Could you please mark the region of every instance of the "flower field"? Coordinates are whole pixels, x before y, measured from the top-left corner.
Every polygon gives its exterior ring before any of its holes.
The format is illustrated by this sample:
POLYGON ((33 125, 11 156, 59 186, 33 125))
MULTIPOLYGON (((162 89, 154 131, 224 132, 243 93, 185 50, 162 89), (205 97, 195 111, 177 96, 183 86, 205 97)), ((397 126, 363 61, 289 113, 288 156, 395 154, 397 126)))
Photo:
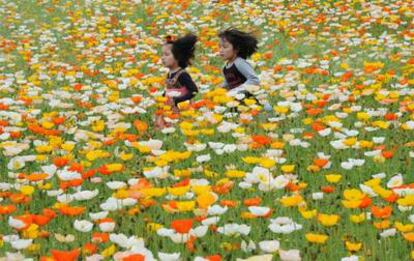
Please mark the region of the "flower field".
POLYGON ((414 3, 410 1, 364 1, 360 0, 320 1, 262 1, 92 0, 0 0, 0 260, 40 260, 44 261, 101 260, 193 260, 197 261, 240 260, 285 260, 412 260, 414 255, 414 3), (224 61, 218 56, 219 44, 218 32, 231 26, 259 35, 259 51, 249 59, 259 76, 262 86, 251 91, 260 99, 268 99, 274 110, 268 113, 252 98, 241 105, 222 89, 224 61), (200 89, 192 103, 181 103, 179 113, 171 109, 163 95, 167 70, 160 61, 161 47, 167 35, 180 36, 192 31, 199 37, 194 62, 187 70, 200 89), (162 129, 154 127, 154 115, 162 115, 172 126, 162 129))

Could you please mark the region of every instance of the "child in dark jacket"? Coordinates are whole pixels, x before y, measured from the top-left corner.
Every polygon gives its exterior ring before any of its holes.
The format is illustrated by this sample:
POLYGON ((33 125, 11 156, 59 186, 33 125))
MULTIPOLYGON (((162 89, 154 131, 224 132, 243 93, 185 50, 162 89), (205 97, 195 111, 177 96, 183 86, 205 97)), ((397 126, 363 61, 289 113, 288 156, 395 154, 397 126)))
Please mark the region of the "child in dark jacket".
MULTIPOLYGON (((198 38, 192 34, 188 34, 183 37, 173 40, 171 37, 167 37, 167 41, 162 48, 162 54, 161 58, 163 65, 169 69, 166 81, 166 88, 164 94, 168 99, 167 103, 173 107, 173 111, 178 111, 178 103, 192 99, 198 91, 198 89, 191 77, 184 69, 190 64, 190 60, 194 58, 195 46, 198 38)), ((166 125, 161 116, 156 119, 157 127, 165 127, 166 125)))

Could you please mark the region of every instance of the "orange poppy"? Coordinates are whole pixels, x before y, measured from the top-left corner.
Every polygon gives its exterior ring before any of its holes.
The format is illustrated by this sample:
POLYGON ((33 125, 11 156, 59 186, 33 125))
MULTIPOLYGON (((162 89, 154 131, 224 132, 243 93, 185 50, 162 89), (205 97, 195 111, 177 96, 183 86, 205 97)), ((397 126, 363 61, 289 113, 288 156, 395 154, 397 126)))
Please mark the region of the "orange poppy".
POLYGON ((205 259, 207 259, 209 261, 220 261, 222 260, 221 256, 217 254, 218 255, 206 256, 205 259))
POLYGON ((68 170, 70 171, 81 172, 83 171, 83 166, 79 163, 75 163, 75 162, 71 164, 68 170))
POLYGON ((267 145, 272 143, 272 139, 269 137, 262 135, 252 135, 251 137, 253 141, 261 145, 267 145))
POLYGON ((257 197, 253 198, 249 198, 244 200, 243 203, 246 206, 258 206, 260 205, 262 201, 261 198, 257 197))
POLYGON ((388 121, 393 121, 399 118, 398 117, 395 113, 388 112, 390 113, 386 113, 384 116, 384 118, 388 121))
POLYGON ((233 187, 234 183, 232 182, 228 182, 222 185, 218 185, 212 186, 212 189, 215 193, 220 194, 226 194, 230 192, 230 191, 233 187))
POLYGON ((196 239, 197 239, 196 237, 192 235, 187 241, 186 244, 186 248, 190 251, 188 252, 193 252, 195 251, 195 247, 194 244, 196 239))
POLYGON ((32 182, 37 182, 43 180, 49 176, 48 174, 44 173, 35 173, 33 174, 28 175, 26 176, 25 174, 24 178, 32 182))
POLYGON ((300 186, 291 182, 289 182, 286 186, 285 188, 290 191, 296 191, 300 190, 300 186))
POLYGON ((68 164, 69 163, 69 159, 65 157, 58 157, 54 159, 53 160, 53 164, 58 167, 60 168, 68 164))
POLYGON ((96 174, 97 170, 96 169, 92 169, 87 171, 82 172, 82 177, 83 179, 87 179, 92 177, 96 174))
POLYGON ((307 114, 311 116, 315 116, 322 113, 324 111, 320 108, 309 108, 311 109, 307 109, 306 112, 307 114))
POLYGON ((0 120, 0 126, 2 127, 6 127, 10 124, 5 120, 0 120))
POLYGON ((322 186, 321 189, 322 192, 327 193, 331 193, 335 192, 335 187, 331 186, 322 186))
POLYGON ((384 200, 390 203, 392 203, 396 201, 397 201, 398 197, 399 198, 398 194, 392 193, 391 195, 386 198, 384 198, 384 200))
POLYGON ((0 206, 0 215, 7 215, 13 213, 16 209, 17 208, 13 205, 8 205, 4 206, 0 206))
POLYGON ((353 72, 351 71, 347 71, 342 75, 341 80, 343 82, 347 81, 353 76, 353 72))
POLYGON ((87 243, 83 246, 83 250, 82 252, 88 255, 92 255, 92 254, 96 253, 98 247, 96 247, 98 246, 92 243, 87 243))
POLYGON ((31 198, 21 193, 14 193, 12 194, 11 194, 9 198, 10 198, 10 199, 13 203, 18 204, 26 203, 30 202, 31 198))
POLYGON ((17 139, 21 137, 22 136, 21 132, 17 131, 13 131, 11 132, 10 133, 10 137, 14 139, 17 139))
POLYGON ((365 208, 369 206, 372 202, 371 198, 370 198, 367 196, 365 196, 361 201, 359 205, 359 208, 365 208))
POLYGON ((135 120, 133 123, 134 127, 136 128, 138 132, 145 132, 148 128, 148 124, 144 122, 139 120, 135 120))
POLYGON ((9 106, 5 104, 0 103, 0 110, 8 110, 9 106))
POLYGON ((382 208, 376 206, 372 206, 371 209, 372 214, 377 218, 382 218, 384 219, 390 217, 392 213, 392 207, 390 206, 386 206, 382 208))
POLYGON ((221 200, 220 203, 221 206, 234 207, 236 207, 238 204, 238 202, 233 200, 221 200))
POLYGON ((46 209, 48 208, 44 209, 43 208, 43 212, 42 210, 43 215, 48 217, 52 219, 56 217, 57 213, 56 215, 56 212, 50 209, 46 209))
POLYGON ((85 207, 72 207, 67 205, 63 205, 65 206, 60 207, 59 211, 60 209, 61 214, 71 216, 76 216, 81 214, 85 211, 85 207))
POLYGON ((131 255, 130 255, 126 257, 122 258, 122 261, 145 261, 145 256, 144 256, 140 254, 133 254, 131 255))
POLYGON ((55 125, 59 125, 64 123, 65 119, 65 117, 56 117, 52 119, 52 121, 55 125))
POLYGON ((98 232, 94 232, 92 235, 92 241, 95 242, 101 243, 105 243, 109 241, 109 234, 107 233, 98 232))
POLYGON ((33 222, 38 225, 41 226, 43 226, 49 223, 51 219, 50 217, 42 215, 34 215, 33 222))
POLYGON ((328 164, 329 160, 320 158, 316 159, 313 160, 314 165, 319 166, 317 167, 322 168, 328 164))
POLYGON ((394 154, 393 151, 388 150, 384 150, 383 152, 382 150, 382 156, 387 159, 388 159, 392 158, 394 154))
POLYGON ((83 181, 83 179, 73 179, 75 180, 65 181, 61 181, 59 185, 61 189, 65 190, 66 189, 72 187, 77 187, 81 185, 82 185, 83 181))
POLYGON ((180 219, 172 221, 171 226, 176 232, 184 234, 189 232, 192 227, 193 223, 193 219, 180 219))
POLYGON ((318 132, 325 129, 326 128, 325 125, 319 122, 316 121, 312 123, 311 127, 313 130, 318 132))
POLYGON ((78 249, 73 249, 75 250, 67 251, 55 250, 51 250, 51 253, 53 257, 56 261, 76 261, 80 253, 80 250, 78 249))

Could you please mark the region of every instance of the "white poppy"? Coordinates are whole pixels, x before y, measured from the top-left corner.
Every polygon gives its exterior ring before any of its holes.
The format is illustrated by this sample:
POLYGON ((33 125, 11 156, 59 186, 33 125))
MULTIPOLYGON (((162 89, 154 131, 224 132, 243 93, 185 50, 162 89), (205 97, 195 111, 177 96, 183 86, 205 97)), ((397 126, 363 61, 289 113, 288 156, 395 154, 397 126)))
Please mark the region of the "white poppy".
POLYGON ((59 195, 58 195, 56 199, 57 199, 58 202, 62 203, 67 204, 73 201, 74 198, 73 197, 71 194, 61 194, 59 195))
POLYGON ((256 249, 256 245, 255 244, 251 239, 248 244, 243 240, 242 239, 241 246, 242 251, 246 252, 250 252, 255 250, 256 249))
POLYGON ((383 238, 390 237, 395 235, 397 231, 395 228, 390 228, 392 229, 387 229, 381 232, 380 235, 383 238))
POLYGON ((237 185, 241 188, 244 189, 248 189, 252 187, 252 184, 250 183, 245 182, 241 182, 237 185))
POLYGON ((60 180, 64 181, 68 181, 77 179, 81 179, 82 177, 80 173, 73 171, 63 170, 59 170, 58 169, 57 174, 60 180))
POLYGON ((201 155, 196 157, 196 161, 199 163, 207 162, 211 160, 211 158, 210 154, 204 154, 206 155, 201 155))
POLYGON ((382 172, 383 173, 378 173, 371 176, 374 178, 382 179, 386 177, 386 174, 382 172))
POLYGON ((385 137, 373 137, 372 139, 374 143, 378 144, 382 144, 385 140, 385 137))
POLYGON ((259 242, 259 247, 263 252, 268 253, 273 253, 279 250, 280 244, 281 243, 277 240, 265 240, 267 241, 263 241, 259 242))
POLYGON ((371 197, 376 197, 377 195, 372 188, 363 184, 359 184, 359 186, 362 192, 370 196, 371 197))
POLYGON ((180 259, 180 254, 179 252, 173 253, 168 253, 158 252, 158 256, 160 260, 171 261, 179 261, 180 259))
POLYGON ((99 190, 97 189, 93 190, 88 190, 80 191, 74 194, 73 195, 74 199, 79 201, 88 200, 89 200, 97 196, 99 192, 99 190))
POLYGON ((170 234, 170 239, 175 243, 185 243, 189 240, 190 236, 188 233, 184 234, 179 233, 175 233, 171 235, 170 234))
POLYGON ((94 254, 94 255, 86 257, 86 261, 101 261, 105 259, 102 255, 96 254, 94 254))
POLYGON ((288 250, 284 250, 280 249, 279 252, 279 256, 282 261, 301 261, 300 252, 299 250, 295 249, 288 250))
POLYGON ((20 157, 15 157, 11 159, 7 165, 7 168, 10 170, 18 170, 24 167, 25 165, 25 161, 20 157))
POLYGON ((342 162, 341 165, 342 168, 348 170, 352 169, 354 166, 355 165, 351 162, 342 162))
POLYGON ((273 187, 276 189, 281 189, 285 188, 288 184, 289 183, 289 179, 287 179, 284 175, 281 175, 277 176, 273 181, 273 185, 274 183, 273 187))
POLYGON ((114 229, 116 224, 113 222, 103 222, 99 224, 99 227, 102 232, 112 232, 114 229))
POLYGON ((105 211, 113 211, 118 210, 122 208, 122 201, 119 200, 114 198, 110 197, 105 202, 100 204, 100 208, 105 211))
POLYGON ((17 250, 21 250, 25 249, 31 245, 33 241, 32 239, 20 239, 10 242, 11 246, 15 249, 17 250))
POLYGON ((268 215, 271 209, 268 207, 252 206, 248 207, 249 210, 253 215, 258 216, 264 216, 268 215))
POLYGON ((322 192, 314 192, 316 193, 312 193, 312 199, 315 200, 319 200, 323 199, 324 195, 324 193, 322 192))
POLYGON ((110 182, 106 182, 107 187, 108 187, 112 190, 116 190, 121 189, 126 187, 128 185, 124 182, 120 181, 108 181, 110 182))
POLYGON ((229 235, 233 235, 238 234, 247 235, 250 233, 251 227, 244 224, 240 225, 236 223, 229 223, 231 224, 226 224, 223 226, 218 228, 217 231, 222 234, 229 235))
POLYGON ((78 231, 86 233, 91 231, 93 227, 93 223, 86 220, 75 220, 74 223, 74 228, 78 231))
POLYGON ((208 230, 208 226, 204 225, 202 225, 190 230, 189 234, 199 238, 202 237, 204 237, 208 230))
POLYGON ((90 213, 89 212, 89 217, 94 221, 101 219, 106 218, 109 213, 108 211, 100 211, 102 212, 90 213))
POLYGON ((358 256, 354 255, 348 257, 344 257, 340 260, 343 261, 358 261, 360 260, 358 256))
POLYGON ((27 224, 22 221, 18 219, 16 219, 11 216, 9 216, 8 221, 9 226, 13 228, 18 230, 23 228, 27 226, 27 224))
POLYGON ((387 182, 387 187, 389 188, 393 188, 398 187, 402 185, 403 185, 403 178, 401 174, 398 174, 394 176, 387 182))
POLYGON ((5 242, 11 243, 9 242, 15 241, 19 239, 19 236, 17 235, 4 235, 3 237, 2 235, 2 240, 5 242))
POLYGON ((236 261, 272 261, 273 259, 273 255, 271 254, 267 254, 265 255, 258 255, 252 256, 248 258, 245 259, 237 258, 236 261))
POLYGON ((223 207, 219 205, 213 205, 208 208, 208 215, 221 215, 225 213, 226 211, 227 213, 228 207, 223 207))
POLYGON ((168 237, 172 236, 175 232, 173 229, 161 228, 159 229, 158 229, 156 233, 160 236, 163 237, 168 237))
POLYGON ((220 217, 218 216, 214 216, 216 217, 212 217, 204 219, 203 219, 201 223, 203 224, 201 225, 208 226, 213 225, 218 223, 220 219, 220 217))
POLYGON ((163 141, 159 140, 151 139, 147 141, 141 141, 138 143, 142 146, 145 146, 150 148, 152 150, 157 150, 161 149, 162 145, 163 145, 163 141))
POLYGON ((154 167, 156 168, 154 168, 150 170, 144 170, 144 172, 143 173, 146 178, 164 178, 168 177, 168 168, 154 167))

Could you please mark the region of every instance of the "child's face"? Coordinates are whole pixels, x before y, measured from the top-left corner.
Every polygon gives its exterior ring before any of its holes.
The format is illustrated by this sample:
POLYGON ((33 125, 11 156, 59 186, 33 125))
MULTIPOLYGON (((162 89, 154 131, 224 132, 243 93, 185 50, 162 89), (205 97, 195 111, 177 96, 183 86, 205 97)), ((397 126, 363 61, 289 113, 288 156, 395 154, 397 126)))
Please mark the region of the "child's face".
POLYGON ((234 58, 237 54, 236 50, 234 50, 233 45, 224 38, 220 38, 220 42, 219 47, 220 47, 219 52, 221 57, 226 60, 228 61, 234 59, 234 58))
POLYGON ((172 45, 170 44, 164 44, 162 48, 162 54, 161 58, 163 65, 170 69, 178 66, 178 64, 172 52, 172 45))

